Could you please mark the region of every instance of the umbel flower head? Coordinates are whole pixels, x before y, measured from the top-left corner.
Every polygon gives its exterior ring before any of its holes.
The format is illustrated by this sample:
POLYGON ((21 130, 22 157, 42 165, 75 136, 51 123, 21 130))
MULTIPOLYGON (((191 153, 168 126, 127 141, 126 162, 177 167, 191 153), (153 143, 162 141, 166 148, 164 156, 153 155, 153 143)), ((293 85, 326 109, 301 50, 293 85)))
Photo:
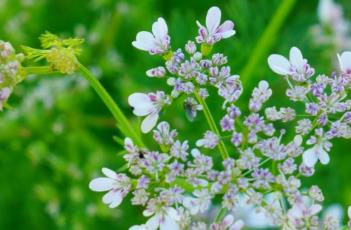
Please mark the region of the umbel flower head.
POLYGON ((83 39, 75 38, 62 39, 51 33, 47 32, 40 36, 41 45, 43 49, 36 49, 29 47, 23 47, 27 58, 32 59, 38 61, 45 58, 50 65, 52 69, 60 72, 64 74, 70 74, 74 73, 78 66, 78 61, 76 57, 81 54, 81 50, 80 46, 84 41, 83 39))
POLYGON ((22 68, 21 63, 23 60, 23 54, 17 54, 12 46, 9 42, 5 42, 0 39, 0 111, 2 110, 14 88, 17 84, 23 80, 25 76, 22 68))

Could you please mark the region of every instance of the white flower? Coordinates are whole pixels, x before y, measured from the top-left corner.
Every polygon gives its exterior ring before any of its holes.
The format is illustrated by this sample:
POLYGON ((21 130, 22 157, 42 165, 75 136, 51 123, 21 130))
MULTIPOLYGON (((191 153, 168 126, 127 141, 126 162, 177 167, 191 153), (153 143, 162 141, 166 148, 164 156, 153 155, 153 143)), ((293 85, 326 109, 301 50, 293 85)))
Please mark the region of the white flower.
POLYGON ((293 206, 288 212, 288 216, 292 219, 294 220, 297 219, 297 220, 310 218, 311 217, 317 214, 322 210, 322 206, 318 204, 313 204, 309 206, 308 206, 301 201, 297 201, 293 206))
POLYGON ((338 53, 338 58, 340 66, 341 71, 345 74, 347 74, 351 75, 351 52, 347 51, 345 52, 343 52, 340 56, 338 53))
POLYGON ((147 133, 152 130, 152 129, 156 124, 159 117, 159 113, 161 109, 165 104, 170 104, 168 96, 165 95, 164 92, 159 91, 155 93, 146 94, 142 93, 135 93, 129 96, 128 101, 129 104, 133 107, 134 107, 133 113, 137 116, 146 116, 141 125, 141 129, 143 133, 147 133))
POLYGON ((148 210, 145 210, 143 213, 144 216, 152 216, 146 223, 146 224, 133 226, 128 230, 155 230, 159 228, 161 230, 180 230, 179 224, 176 222, 180 220, 180 217, 175 209, 171 207, 165 207, 160 209, 155 213, 148 210))
POLYGON ((324 147, 322 143, 320 143, 313 146, 313 147, 307 150, 303 153, 303 161, 306 166, 310 167, 314 167, 318 160, 324 165, 329 163, 330 159, 328 152, 324 149, 324 147))
POLYGON ((142 31, 137 34, 136 39, 136 40, 132 42, 132 45, 137 48, 141 50, 147 51, 151 54, 153 55, 158 54, 163 54, 167 53, 170 47, 170 38, 168 34, 168 28, 166 23, 164 19, 159 17, 157 21, 153 23, 152 28, 152 33, 147 31, 142 31))
POLYGON ((108 191, 110 191, 103 196, 103 201, 104 203, 109 205, 110 208, 114 208, 120 205, 120 204, 129 191, 131 187, 130 179, 124 174, 118 174, 111 170, 107 168, 102 168, 102 173, 107 177, 102 177, 94 179, 89 183, 89 188, 94 191, 99 192, 108 191))
POLYGON ((185 207, 190 211, 191 215, 195 215, 199 213, 200 212, 201 213, 207 210, 209 207, 211 203, 211 199, 212 197, 208 190, 206 189, 202 189, 204 190, 195 190, 193 193, 195 197, 184 197, 183 202, 184 207, 185 207))
POLYGON ((306 59, 304 59, 301 52, 298 48, 294 47, 290 48, 289 60, 283 56, 277 54, 273 54, 269 56, 268 61, 269 66, 272 70, 274 72, 280 75, 286 76, 288 75, 290 76, 296 81, 302 82, 306 80, 314 74, 314 69, 309 66, 306 59))
POLYGON ((338 21, 342 20, 342 11, 341 7, 332 0, 321 0, 319 1, 318 10, 318 16, 320 21, 325 24, 331 24, 331 25, 338 21))
POLYGON ((227 20, 221 25, 220 26, 221 18, 221 10, 217 7, 212 7, 208 10, 206 18, 206 28, 197 21, 197 25, 199 26, 199 34, 196 38, 197 43, 206 43, 210 45, 212 45, 222 39, 228 38, 234 35, 235 34, 235 30, 233 30, 234 26, 233 22, 229 20, 227 20))

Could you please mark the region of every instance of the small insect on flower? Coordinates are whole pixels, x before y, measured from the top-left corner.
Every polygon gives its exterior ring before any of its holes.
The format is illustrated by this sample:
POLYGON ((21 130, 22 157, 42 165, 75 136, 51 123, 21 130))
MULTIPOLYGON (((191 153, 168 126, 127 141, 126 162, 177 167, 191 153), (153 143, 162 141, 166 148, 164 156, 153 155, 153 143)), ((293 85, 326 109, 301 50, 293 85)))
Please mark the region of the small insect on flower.
POLYGON ((311 68, 307 61, 302 55, 301 51, 297 48, 295 47, 290 48, 289 60, 283 56, 282 55, 274 54, 270 55, 268 59, 268 64, 272 71, 280 75, 287 76, 291 76, 292 79, 299 82, 303 82, 309 79, 314 73, 315 72, 313 68, 311 68))
POLYGON ((347 51, 345 52, 343 52, 340 56, 338 53, 338 58, 340 66, 340 68, 343 74, 351 76, 351 52, 347 51))
POLYGON ((162 91, 157 91, 159 92, 146 94, 142 93, 134 93, 128 97, 128 103, 134 108, 133 113, 137 116, 146 116, 141 125, 141 129, 143 133, 148 133, 154 128, 157 123, 159 117, 159 113, 164 105, 170 104, 170 100, 168 96, 162 91))
POLYGON ((231 20, 227 20, 221 25, 220 26, 221 16, 221 10, 217 7, 212 7, 208 10, 206 18, 206 27, 202 25, 198 20, 197 23, 198 27, 199 25, 199 34, 196 38, 197 43, 204 43, 210 46, 219 41, 222 39, 228 38, 234 35, 235 35, 234 24, 231 20))
POLYGON ((103 201, 104 203, 109 205, 110 208, 114 208, 120 205, 124 197, 127 195, 131 188, 131 182, 129 178, 124 174, 118 174, 115 172, 107 168, 102 168, 102 173, 107 177, 102 177, 94 179, 89 183, 89 188, 94 191, 99 192, 109 191, 103 197, 103 201))
POLYGON ((153 23, 152 28, 152 33, 147 31, 142 31, 137 34, 136 39, 136 40, 132 42, 132 45, 138 49, 142 50, 147 51, 152 55, 156 55, 158 54, 162 55, 166 55, 168 52, 170 48, 170 37, 168 34, 168 28, 166 23, 164 19, 160 17, 157 21, 153 23))

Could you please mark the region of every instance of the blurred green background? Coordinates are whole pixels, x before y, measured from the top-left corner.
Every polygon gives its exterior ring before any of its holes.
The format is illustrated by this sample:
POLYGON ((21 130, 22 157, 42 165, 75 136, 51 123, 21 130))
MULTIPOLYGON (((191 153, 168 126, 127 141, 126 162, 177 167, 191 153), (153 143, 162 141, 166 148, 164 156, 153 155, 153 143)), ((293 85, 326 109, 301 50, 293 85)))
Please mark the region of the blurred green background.
MULTIPOLYGON (((122 149, 111 136, 120 136, 111 116, 95 93, 79 75, 65 76, 52 76, 29 77, 27 81, 17 87, 9 102, 13 108, 0 114, 0 229, 127 229, 131 225, 144 222, 140 209, 129 206, 127 200, 118 208, 111 210, 101 203, 101 195, 88 190, 88 182, 100 173, 101 167, 105 166, 116 169, 122 165, 121 156, 117 153, 122 149)), ((237 32, 235 37, 222 42, 215 49, 228 55, 233 73, 241 73, 252 56, 254 48, 282 1, 278 0, 223 0, 219 1, 201 0, 45 0, 0 0, 0 39, 11 41, 18 51, 22 44, 39 47, 38 36, 46 30, 64 36, 80 36, 86 39, 81 59, 100 79, 117 102, 132 119, 131 110, 126 103, 127 96, 134 91, 150 91, 164 87, 164 82, 145 77, 145 70, 161 63, 159 59, 132 48, 131 42, 139 30, 150 30, 152 22, 161 15, 168 21, 173 48, 182 47, 188 39, 193 39, 197 32, 195 20, 204 21, 207 9, 216 4, 223 10, 224 17, 234 21, 237 32)), ((267 51, 287 54, 291 46, 298 46, 318 72, 329 74, 333 71, 333 60, 337 51, 334 47, 317 44, 310 28, 318 23, 317 10, 318 0, 297 0, 287 18, 277 34, 272 34, 270 38, 272 45, 267 51)), ((337 141, 332 151, 332 160, 326 168, 318 166, 316 174, 304 182, 321 185, 326 198, 325 205, 339 204, 344 208, 351 204, 351 145, 349 141, 337 141)), ((239 103, 245 107, 249 93, 261 78, 271 82, 274 93, 270 103, 286 106, 288 102, 284 96, 285 82, 268 70, 265 54, 245 81, 245 92, 239 103)), ((202 134, 192 130, 206 130, 200 116, 191 125, 187 122, 180 104, 167 109, 161 118, 169 120, 172 125, 181 131, 180 136, 192 140, 202 134)), ((339 1, 344 8, 345 18, 351 20, 351 0, 339 1)), ((220 106, 220 102, 215 100, 209 102, 211 107, 220 106)))

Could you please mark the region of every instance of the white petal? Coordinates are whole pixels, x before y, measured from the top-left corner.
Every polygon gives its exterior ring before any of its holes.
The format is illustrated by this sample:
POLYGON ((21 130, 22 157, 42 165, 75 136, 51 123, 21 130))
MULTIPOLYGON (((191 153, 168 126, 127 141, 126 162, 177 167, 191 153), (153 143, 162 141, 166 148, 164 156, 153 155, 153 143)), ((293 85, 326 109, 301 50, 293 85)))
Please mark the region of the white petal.
POLYGON ((130 226, 129 230, 147 230, 149 229, 145 226, 147 225, 135 225, 131 227, 130 226))
POLYGON ((144 107, 146 103, 147 104, 152 104, 150 99, 148 95, 143 93, 132 93, 128 98, 128 103, 133 107, 137 107, 139 106, 144 107))
POLYGON ((290 56, 289 54, 290 63, 294 66, 298 68, 302 68, 304 64, 304 60, 301 52, 297 47, 292 47, 290 50, 290 56))
POLYGON ((116 180, 112 180, 114 179, 104 177, 100 177, 100 178, 93 179, 89 184, 89 188, 94 191, 98 192, 111 190, 115 181, 116 180))
POLYGON ((296 218, 301 218, 303 215, 301 207, 297 206, 299 205, 295 205, 289 210, 289 214, 296 218))
POLYGON ((106 176, 112 179, 116 179, 117 175, 115 171, 114 173, 114 171, 107 168, 102 168, 102 173, 106 176))
POLYGON ((264 90, 269 88, 269 83, 267 81, 263 80, 260 81, 258 87, 259 85, 259 88, 264 90))
POLYGON ((140 104, 136 107, 134 108, 133 113, 134 115, 139 116, 145 116, 153 112, 154 111, 154 107, 152 103, 146 103, 144 104, 140 104))
POLYGON ((316 214, 322 210, 322 206, 317 204, 315 204, 311 206, 310 209, 311 215, 315 215, 316 214))
POLYGON ((164 19, 160 17, 157 21, 153 23, 152 30, 155 37, 161 39, 165 37, 168 33, 168 28, 166 23, 164 19))
POLYGON ((241 230, 244 226, 244 222, 241 220, 237 220, 239 221, 236 221, 234 225, 229 229, 231 230, 241 230))
POLYGON ((330 159, 328 152, 327 152, 321 148, 320 147, 319 155, 319 159, 321 163, 325 165, 329 163, 330 159))
POLYGON ((217 7, 211 7, 208 11, 206 18, 206 26, 209 31, 210 34, 216 33, 215 32, 220 24, 221 16, 221 12, 219 8, 217 7))
POLYGON ((163 223, 162 221, 160 225, 160 230, 180 230, 179 226, 173 218, 168 215, 167 215, 163 223))
POLYGON ((307 150, 303 153, 303 160, 304 164, 305 164, 309 167, 314 167, 314 166, 316 163, 318 159, 318 158, 315 151, 316 150, 314 146, 313 148, 311 148, 307 150))
POLYGON ((146 117, 143 121, 141 125, 141 129, 143 133, 147 133, 151 131, 155 126, 159 117, 160 116, 156 113, 152 114, 151 114, 146 117))
POLYGON ((154 48, 155 44, 155 39, 152 33, 146 31, 142 31, 138 33, 136 37, 136 40, 132 42, 132 45, 137 48, 141 50, 148 51, 153 48, 154 48))
POLYGON ((348 209, 348 216, 350 220, 351 218, 351 206, 349 206, 348 209))
POLYGON ((228 20, 226 20, 222 25, 218 27, 217 32, 218 33, 220 33, 223 38, 228 38, 234 35, 235 34, 235 30, 233 30, 234 26, 234 23, 232 21, 228 20))
POLYGON ((351 71, 351 52, 347 51, 348 52, 344 52, 340 55, 338 55, 339 62, 341 70, 344 72, 346 72, 351 71))
POLYGON ((121 193, 117 191, 112 190, 103 196, 103 203, 108 204, 110 208, 114 208, 118 206, 119 206, 122 201, 122 197, 121 193))
POLYGON ((161 216, 158 214, 156 214, 147 221, 146 225, 148 228, 148 229, 152 230, 156 230, 159 226, 161 220, 161 216))
POLYGON ((168 208, 167 211, 168 216, 173 219, 177 221, 180 220, 180 217, 176 209, 172 208, 168 208))
POLYGON ((290 64, 288 60, 284 57, 282 55, 272 54, 274 55, 270 55, 268 59, 268 63, 271 70, 280 75, 288 75, 290 72, 290 64))
POLYGON ((299 146, 302 144, 302 136, 301 135, 297 135, 296 137, 295 135, 294 142, 295 144, 299 146))
POLYGON ((206 140, 205 139, 201 139, 197 141, 196 144, 197 147, 202 147, 206 142, 206 140))

